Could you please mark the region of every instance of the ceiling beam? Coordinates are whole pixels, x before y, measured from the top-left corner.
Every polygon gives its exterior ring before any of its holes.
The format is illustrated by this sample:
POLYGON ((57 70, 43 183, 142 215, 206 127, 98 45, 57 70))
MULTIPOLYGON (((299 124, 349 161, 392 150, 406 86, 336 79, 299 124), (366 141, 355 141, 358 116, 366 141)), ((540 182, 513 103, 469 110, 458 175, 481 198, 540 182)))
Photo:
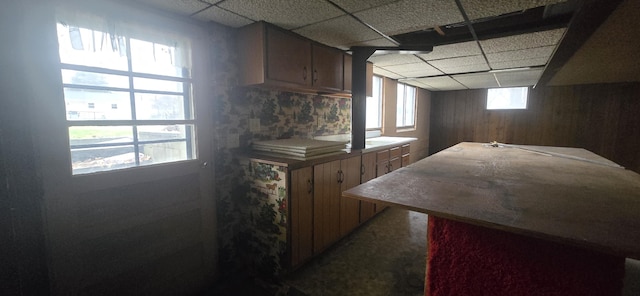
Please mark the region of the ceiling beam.
POLYGON ((623 0, 609 0, 605 1, 599 0, 585 0, 575 13, 569 24, 568 28, 563 37, 561 42, 553 54, 551 59, 547 64, 538 82, 534 87, 540 86, 546 86, 553 77, 580 48, 618 6, 623 0))

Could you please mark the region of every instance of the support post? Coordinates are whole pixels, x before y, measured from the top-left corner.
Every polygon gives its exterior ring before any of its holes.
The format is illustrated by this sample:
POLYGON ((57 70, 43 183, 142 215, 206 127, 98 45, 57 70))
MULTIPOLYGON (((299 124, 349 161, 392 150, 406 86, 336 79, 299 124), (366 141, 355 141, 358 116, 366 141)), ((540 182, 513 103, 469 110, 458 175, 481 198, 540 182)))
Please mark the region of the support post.
POLYGON ((375 49, 370 47, 352 47, 353 54, 352 59, 352 131, 351 149, 365 149, 366 118, 366 68, 367 60, 375 51, 375 49))

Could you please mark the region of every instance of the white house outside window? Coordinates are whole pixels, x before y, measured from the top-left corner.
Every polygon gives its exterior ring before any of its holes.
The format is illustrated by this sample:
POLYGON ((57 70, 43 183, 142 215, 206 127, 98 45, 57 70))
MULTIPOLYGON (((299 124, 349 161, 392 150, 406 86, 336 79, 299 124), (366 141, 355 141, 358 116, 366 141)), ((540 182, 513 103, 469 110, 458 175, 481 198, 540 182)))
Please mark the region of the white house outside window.
POLYGON ((61 71, 73 174, 81 174, 192 159, 196 158, 195 131, 195 119, 193 114, 192 85, 190 66, 190 45, 188 40, 143 28, 113 22, 94 15, 74 15, 68 17, 60 16, 57 28, 61 71))
POLYGON ((397 83, 397 109, 396 126, 398 129, 413 128, 415 127, 416 95, 416 88, 402 83, 397 83))
POLYGON ((366 130, 380 130, 382 127, 382 78, 378 76, 373 76, 373 84, 372 82, 373 91, 372 96, 366 98, 366 130))

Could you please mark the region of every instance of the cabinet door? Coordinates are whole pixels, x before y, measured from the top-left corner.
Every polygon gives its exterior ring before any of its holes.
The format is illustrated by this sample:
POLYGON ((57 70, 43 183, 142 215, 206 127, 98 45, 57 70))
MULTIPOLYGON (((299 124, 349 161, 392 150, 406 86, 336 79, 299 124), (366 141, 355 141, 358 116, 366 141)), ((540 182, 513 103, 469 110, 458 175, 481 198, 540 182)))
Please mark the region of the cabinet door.
POLYGON ((312 76, 311 63, 311 42, 307 40, 279 30, 271 27, 267 27, 266 68, 267 78, 271 80, 294 83, 300 85, 311 85, 312 76))
POLYGON ((313 69, 313 87, 334 91, 342 91, 343 87, 343 53, 336 49, 320 45, 314 44, 312 45, 313 69))
POLYGON ((290 239, 291 249, 291 266, 294 267, 302 263, 313 255, 313 173, 312 166, 291 171, 290 221, 291 225, 290 229, 291 233, 290 239))
POLYGON ((313 217, 314 221, 314 236, 313 247, 314 253, 319 253, 331 244, 339 239, 340 235, 339 221, 341 188, 339 181, 340 160, 330 162, 314 166, 314 191, 313 195, 314 199, 313 217))
POLYGON ((343 91, 347 93, 351 93, 352 89, 352 56, 348 54, 344 53, 344 61, 343 68, 344 66, 343 77, 344 81, 343 86, 343 91))
MULTIPOLYGON (((377 173, 376 168, 376 153, 371 152, 362 155, 361 181, 361 183, 364 183, 375 178, 377 173)), ((374 216, 375 210, 375 204, 371 202, 361 201, 360 206, 360 223, 362 223, 374 216)))
POLYGON ((355 229, 359 225, 360 215, 360 201, 352 198, 342 197, 342 191, 350 189, 360 184, 361 156, 357 156, 342 160, 341 161, 341 166, 342 178, 340 182, 341 183, 340 204, 340 234, 342 238, 355 229))

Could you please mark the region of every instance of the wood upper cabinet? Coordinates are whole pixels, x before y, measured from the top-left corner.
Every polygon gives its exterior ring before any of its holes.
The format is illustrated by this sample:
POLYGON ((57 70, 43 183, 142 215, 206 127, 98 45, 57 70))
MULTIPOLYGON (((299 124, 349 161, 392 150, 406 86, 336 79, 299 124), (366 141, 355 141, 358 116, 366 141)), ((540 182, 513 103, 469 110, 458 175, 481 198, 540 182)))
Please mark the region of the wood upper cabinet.
POLYGON ((308 86, 312 85, 312 45, 310 41, 305 39, 299 38, 290 33, 268 26, 266 28, 266 65, 267 79, 298 84, 308 86))
POLYGON ((290 221, 291 225, 290 230, 291 266, 294 268, 313 256, 313 172, 312 166, 299 169, 291 170, 291 176, 290 221))
MULTIPOLYGON (((344 197, 342 197, 340 193, 340 234, 342 238, 355 229, 360 224, 360 201, 355 199, 344 197)), ((341 160, 341 167, 340 169, 342 177, 340 181, 341 187, 341 192, 352 188, 360 184, 361 176, 361 156, 356 156, 341 160)))
MULTIPOLYGON (((344 85, 343 89, 345 93, 352 93, 352 56, 345 53, 344 56, 344 85)), ((366 70, 366 96, 373 96, 373 63, 367 61, 366 70)))
POLYGON ((337 92, 341 92, 343 89, 344 71, 343 67, 344 63, 343 52, 336 49, 314 43, 312 46, 312 84, 313 86, 322 90, 327 90, 337 92))
POLYGON ((240 29, 237 44, 239 55, 239 62, 241 69, 241 84, 246 85, 260 85, 275 88, 288 89, 306 92, 344 93, 344 52, 338 49, 325 46, 293 33, 263 22, 257 22, 240 29))

